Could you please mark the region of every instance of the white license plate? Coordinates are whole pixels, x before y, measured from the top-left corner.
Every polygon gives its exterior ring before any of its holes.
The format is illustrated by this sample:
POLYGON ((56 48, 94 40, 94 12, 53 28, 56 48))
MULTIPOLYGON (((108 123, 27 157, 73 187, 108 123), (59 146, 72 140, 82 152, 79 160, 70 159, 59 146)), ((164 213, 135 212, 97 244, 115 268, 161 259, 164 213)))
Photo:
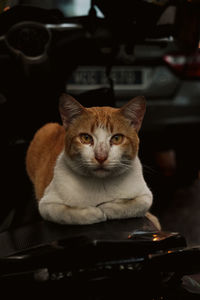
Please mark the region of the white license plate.
MULTIPOLYGON (((103 87, 108 87, 109 85, 108 79, 105 71, 105 67, 101 66, 81 66, 76 69, 73 73, 71 77, 68 81, 66 87, 68 91, 75 91, 80 92, 88 90, 95 89, 103 87)), ((145 70, 141 69, 131 66, 113 66, 110 75, 112 79, 114 84, 114 90, 117 91, 131 89, 131 90, 138 89, 143 89, 145 85, 145 70)))

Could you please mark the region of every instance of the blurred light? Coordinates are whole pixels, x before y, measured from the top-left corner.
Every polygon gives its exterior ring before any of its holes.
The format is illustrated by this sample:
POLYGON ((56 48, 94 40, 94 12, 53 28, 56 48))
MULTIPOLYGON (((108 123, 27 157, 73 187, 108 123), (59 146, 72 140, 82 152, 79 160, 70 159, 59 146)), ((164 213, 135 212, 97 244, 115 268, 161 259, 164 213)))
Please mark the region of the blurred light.
MULTIPOLYGON (((80 16, 88 15, 89 11, 91 7, 91 0, 75 0, 71 1, 59 1, 58 3, 58 7, 67 17, 80 16)), ((95 4, 95 10, 98 18, 104 18, 104 16, 103 14, 97 6, 95 4)))
POLYGON ((164 56, 163 58, 166 63, 179 75, 188 78, 199 78, 200 76, 200 53, 199 51, 195 53, 190 55, 178 54, 169 54, 164 56))
POLYGON ((179 65, 181 66, 186 63, 186 57, 183 55, 166 55, 164 58, 165 61, 170 64, 174 66, 179 66, 179 65))
POLYGON ((10 6, 6 6, 3 10, 4 12, 8 11, 11 7, 10 6))

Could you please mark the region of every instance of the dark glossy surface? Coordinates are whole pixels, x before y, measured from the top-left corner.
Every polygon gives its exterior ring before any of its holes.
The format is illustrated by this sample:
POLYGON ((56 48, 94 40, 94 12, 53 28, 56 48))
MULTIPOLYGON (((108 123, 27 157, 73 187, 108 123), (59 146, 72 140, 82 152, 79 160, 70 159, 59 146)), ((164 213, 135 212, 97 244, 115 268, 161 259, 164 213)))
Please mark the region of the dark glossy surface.
POLYGON ((42 221, 17 228, 15 229, 0 233, 0 257, 12 255, 16 253, 27 249, 33 247, 44 244, 49 243, 56 240, 65 239, 76 239, 82 237, 84 237, 92 241, 97 240, 110 240, 115 241, 124 240, 128 240, 129 235, 133 232, 137 230, 146 231, 155 231, 155 227, 153 225, 148 219, 144 218, 133 218, 135 219, 115 220, 101 223, 97 224, 80 226, 70 225, 59 225, 48 222, 42 221))
POLYGON ((147 218, 135 218, 123 220, 115 220, 102 223, 84 226, 63 226, 43 221, 0 234, 0 244, 5 246, 1 247, 0 270, 1 275, 8 274, 26 272, 43 268, 59 271, 83 268, 87 270, 92 267, 107 266, 113 266, 121 266, 126 269, 127 264, 133 270, 140 265, 139 269, 143 268, 143 263, 149 259, 148 255, 156 253, 164 253, 176 248, 184 248, 186 244, 185 240, 179 233, 161 232, 156 231, 153 225, 147 218))

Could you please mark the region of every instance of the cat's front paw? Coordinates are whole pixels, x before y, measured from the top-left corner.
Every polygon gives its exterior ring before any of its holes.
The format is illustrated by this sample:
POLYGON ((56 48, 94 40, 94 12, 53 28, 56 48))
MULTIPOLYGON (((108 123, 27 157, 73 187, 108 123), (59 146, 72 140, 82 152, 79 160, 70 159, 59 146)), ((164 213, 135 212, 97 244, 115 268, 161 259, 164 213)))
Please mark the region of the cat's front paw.
POLYGON ((104 203, 98 207, 100 207, 100 208, 108 219, 118 219, 124 217, 122 216, 123 214, 123 210, 121 208, 120 204, 111 202, 106 202, 108 203, 104 203))
POLYGON ((151 197, 148 196, 150 195, 145 195, 131 199, 117 199, 111 202, 107 202, 100 205, 99 206, 100 208, 105 214, 108 219, 132 218, 135 217, 144 217, 152 202, 151 197))
POLYGON ((96 207, 92 207, 90 206, 79 210, 78 214, 75 216, 77 217, 75 222, 78 224, 90 224, 97 223, 101 222, 106 221, 107 218, 105 214, 100 208, 96 207))
POLYGON ((61 224, 71 224, 76 225, 91 224, 106 221, 106 216, 102 210, 100 208, 96 207, 91 207, 91 206, 83 208, 74 207, 70 207, 66 205, 57 203, 50 203, 40 202, 39 205, 39 210, 42 217, 46 220, 55 222, 61 224))

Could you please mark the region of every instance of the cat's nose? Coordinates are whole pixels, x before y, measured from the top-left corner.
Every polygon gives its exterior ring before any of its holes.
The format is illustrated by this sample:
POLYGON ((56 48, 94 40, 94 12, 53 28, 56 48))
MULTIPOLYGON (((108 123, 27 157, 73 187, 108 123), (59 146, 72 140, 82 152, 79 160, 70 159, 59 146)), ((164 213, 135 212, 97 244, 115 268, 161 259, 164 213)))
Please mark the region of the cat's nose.
POLYGON ((107 160, 108 156, 106 155, 95 155, 95 159, 101 164, 102 164, 107 160))

